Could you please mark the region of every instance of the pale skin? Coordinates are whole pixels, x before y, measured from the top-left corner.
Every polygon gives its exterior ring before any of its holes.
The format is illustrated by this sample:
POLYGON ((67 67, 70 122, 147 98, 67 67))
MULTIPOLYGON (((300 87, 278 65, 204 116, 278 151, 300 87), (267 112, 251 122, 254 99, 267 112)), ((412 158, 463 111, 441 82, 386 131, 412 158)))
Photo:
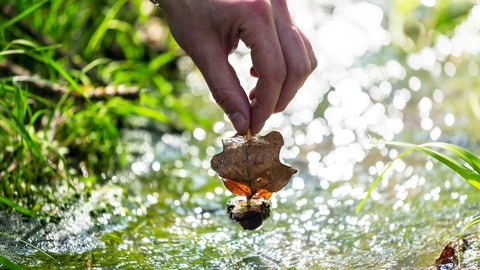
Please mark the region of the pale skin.
POLYGON ((178 43, 192 59, 203 75, 209 87, 214 98, 227 115, 239 134, 246 134, 248 129, 252 134, 259 133, 266 121, 272 114, 284 110, 308 77, 317 66, 317 61, 309 41, 293 22, 288 11, 286 0, 159 0, 160 7, 165 11, 172 34, 178 43), (253 66, 250 73, 258 79, 257 84, 247 97, 234 70, 228 61, 228 55, 237 48, 240 39, 250 48, 253 66))

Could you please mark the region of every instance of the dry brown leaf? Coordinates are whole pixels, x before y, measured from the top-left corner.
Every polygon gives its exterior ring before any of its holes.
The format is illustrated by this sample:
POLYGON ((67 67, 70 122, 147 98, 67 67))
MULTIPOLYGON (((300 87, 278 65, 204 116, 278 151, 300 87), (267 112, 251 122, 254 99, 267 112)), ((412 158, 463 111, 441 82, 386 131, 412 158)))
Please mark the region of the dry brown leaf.
POLYGON ((223 141, 223 151, 212 158, 211 162, 211 166, 223 179, 226 188, 235 194, 255 199, 260 198, 269 199, 273 192, 277 192, 287 185, 291 178, 297 171, 290 167, 281 163, 279 159, 279 152, 284 143, 281 134, 275 131, 263 136, 257 135, 248 140, 243 136, 237 135, 223 141))
POLYGON ((443 264, 456 263, 457 261, 457 256, 455 250, 454 246, 453 248, 454 243, 452 242, 450 242, 442 251, 439 257, 435 260, 435 264, 441 265, 443 264))

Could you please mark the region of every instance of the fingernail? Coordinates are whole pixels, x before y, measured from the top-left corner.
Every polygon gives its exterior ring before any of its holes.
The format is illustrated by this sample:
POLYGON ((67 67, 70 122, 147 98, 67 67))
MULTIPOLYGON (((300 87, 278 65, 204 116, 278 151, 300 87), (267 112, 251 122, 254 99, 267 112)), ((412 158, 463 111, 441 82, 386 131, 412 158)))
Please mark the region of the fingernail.
POLYGON ((246 125, 246 119, 241 113, 237 112, 233 112, 233 113, 228 114, 228 116, 233 125, 237 131, 238 133, 243 134, 245 133, 247 128, 246 125))

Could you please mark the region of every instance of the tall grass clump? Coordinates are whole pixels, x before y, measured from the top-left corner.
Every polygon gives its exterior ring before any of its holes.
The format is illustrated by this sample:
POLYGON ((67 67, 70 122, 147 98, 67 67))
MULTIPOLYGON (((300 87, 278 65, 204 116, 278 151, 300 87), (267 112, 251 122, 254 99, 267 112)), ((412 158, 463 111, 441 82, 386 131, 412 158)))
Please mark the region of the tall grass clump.
POLYGON ((132 114, 147 120, 160 132, 173 132, 194 128, 199 125, 209 129, 213 124, 211 107, 196 105, 199 101, 188 92, 184 82, 185 66, 179 69, 178 64, 184 54, 172 39, 158 9, 148 1, 136 0, 75 1, 71 0, 44 0, 33 2, 29 0, 17 0, 2 4, 0 8, 0 146, 0 208, 5 207, 25 212, 27 208, 39 210, 39 197, 55 198, 55 194, 42 193, 42 186, 68 183, 74 192, 79 192, 78 187, 91 187, 101 175, 108 175, 125 162, 125 155, 120 128, 131 125, 132 114))
POLYGON ((33 189, 36 184, 45 180, 65 176, 65 160, 61 153, 60 147, 53 141, 47 140, 45 132, 40 131, 36 131, 37 120, 46 112, 44 109, 36 111, 29 103, 30 99, 26 95, 27 93, 17 88, 10 89, 6 84, 0 86, 0 143, 3 147, 0 152, 0 196, 11 198, 24 198, 33 189))

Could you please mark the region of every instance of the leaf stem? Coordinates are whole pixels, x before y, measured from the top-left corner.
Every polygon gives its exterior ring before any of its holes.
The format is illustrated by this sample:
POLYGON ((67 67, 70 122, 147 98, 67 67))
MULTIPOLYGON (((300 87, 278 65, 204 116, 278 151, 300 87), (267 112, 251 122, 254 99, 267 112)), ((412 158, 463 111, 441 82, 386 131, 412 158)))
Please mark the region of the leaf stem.
MULTIPOLYGON (((252 180, 250 176, 250 172, 251 168, 248 166, 247 167, 247 178, 250 190, 253 192, 252 185, 252 180)), ((250 145, 252 138, 252 136, 250 128, 248 128, 245 136, 247 143, 247 145, 250 145)), ((251 205, 250 200, 251 199, 248 195, 247 198, 247 209, 249 209, 251 205)), ((248 152, 249 147, 246 147, 245 149, 246 153, 247 161, 249 160, 249 150, 248 152)), ((249 195, 251 196, 254 194, 249 195)), ((246 163, 248 164, 248 162, 246 163)))
POLYGON ((252 135, 250 129, 248 129, 246 133, 246 139, 249 143, 251 141, 252 137, 252 135))

